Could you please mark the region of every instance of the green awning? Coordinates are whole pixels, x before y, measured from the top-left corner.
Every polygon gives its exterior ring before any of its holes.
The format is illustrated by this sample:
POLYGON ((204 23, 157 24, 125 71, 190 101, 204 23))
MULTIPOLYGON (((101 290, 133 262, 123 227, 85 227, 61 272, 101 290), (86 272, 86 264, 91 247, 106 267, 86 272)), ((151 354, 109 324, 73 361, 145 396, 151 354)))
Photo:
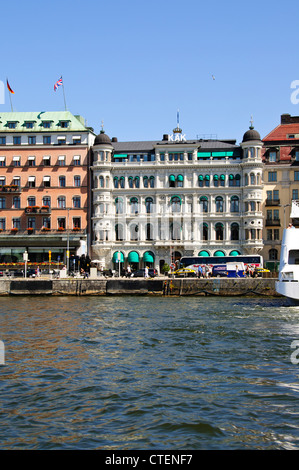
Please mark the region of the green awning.
POLYGON ((174 182, 175 182, 175 176, 174 175, 170 175, 169 177, 169 181, 174 182))
POLYGON ((198 256, 210 256, 208 252, 203 250, 204 251, 200 251, 198 254, 198 256))
POLYGON ((154 261, 154 255, 150 252, 145 252, 143 256, 143 260, 144 262, 153 263, 154 261))
POLYGON ((234 175, 230 174, 232 175, 229 175, 229 179, 232 180, 234 179, 234 175))
POLYGON ((206 175, 205 178, 206 180, 210 180, 210 176, 208 175, 206 175))
POLYGON ((218 175, 214 175, 213 178, 214 180, 218 180, 218 175))
POLYGON ((183 181, 184 179, 183 175, 178 175, 177 178, 178 181, 183 181))
POLYGON ((214 255, 214 256, 221 257, 226 255, 221 251, 219 250, 215 252, 214 255))
POLYGON ((129 155, 126 154, 114 154, 114 158, 125 158, 129 155))
POLYGON ((137 252, 133 251, 129 253, 128 258, 128 262, 133 263, 138 263, 139 261, 139 256, 137 252))
POLYGON ((203 175, 199 175, 198 178, 199 180, 203 180, 203 175))
POLYGON ((211 156, 211 152, 198 152, 197 155, 200 159, 202 157, 206 158, 204 157, 209 157, 211 156))
POLYGON ((116 251, 113 255, 112 259, 113 263, 116 263, 118 259, 119 253, 120 253, 120 262, 124 263, 122 262, 124 262, 124 257, 122 252, 117 252, 116 251))
POLYGON ((208 201, 208 197, 206 196, 201 196, 200 199, 200 201, 208 201))
POLYGON ((225 180, 225 175, 220 175, 220 180, 225 180))
POLYGON ((231 256, 238 256, 241 254, 237 251, 232 251, 228 254, 231 256))
POLYGON ((240 174, 238 174, 234 177, 238 180, 242 179, 241 178, 240 174))
POLYGON ((180 202, 182 202, 181 199, 181 197, 177 195, 175 195, 171 197, 171 201, 173 201, 174 198, 179 198, 180 202))

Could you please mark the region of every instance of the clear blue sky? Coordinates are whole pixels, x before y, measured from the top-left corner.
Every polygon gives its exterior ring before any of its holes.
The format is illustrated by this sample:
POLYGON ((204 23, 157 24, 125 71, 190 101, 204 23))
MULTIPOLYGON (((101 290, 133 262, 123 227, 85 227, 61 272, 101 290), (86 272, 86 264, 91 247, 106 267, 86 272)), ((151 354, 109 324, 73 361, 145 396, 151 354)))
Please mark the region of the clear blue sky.
MULTIPOLYGON (((14 111, 64 110, 63 93, 61 87, 54 94, 53 85, 63 75, 67 108, 74 114, 81 114, 98 134, 103 119, 106 133, 111 137, 116 136, 120 140, 160 140, 165 133, 171 133, 176 124, 177 109, 180 109, 180 124, 187 138, 192 139, 201 134, 216 134, 218 138, 233 138, 240 142, 252 115, 255 127, 263 137, 279 124, 281 113, 299 114, 299 106, 291 103, 291 81, 299 80, 298 57, 298 6, 296 1, 275 2, 266 0, 243 2, 236 1, 164 0, 145 2, 134 0, 64 0, 60 2, 18 1, 1 5, 1 59, 0 80, 5 81, 7 76, 15 93, 12 97, 14 111)), ((0 111, 10 111, 9 95, 6 91, 5 104, 0 105, 0 111)))

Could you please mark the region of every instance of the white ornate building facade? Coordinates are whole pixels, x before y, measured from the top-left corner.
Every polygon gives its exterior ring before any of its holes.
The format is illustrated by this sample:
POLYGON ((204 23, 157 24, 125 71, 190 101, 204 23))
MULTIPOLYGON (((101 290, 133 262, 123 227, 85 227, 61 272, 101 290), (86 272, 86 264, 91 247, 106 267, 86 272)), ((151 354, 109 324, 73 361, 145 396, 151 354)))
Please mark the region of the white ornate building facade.
POLYGON ((98 259, 104 268, 117 269, 119 260, 123 269, 129 264, 134 268, 150 266, 160 271, 164 263, 169 264, 184 255, 194 256, 201 255, 220 256, 232 254, 259 253, 263 248, 262 233, 263 224, 262 207, 262 177, 263 165, 261 157, 262 144, 259 133, 251 127, 244 135, 240 146, 233 140, 187 140, 178 125, 171 135, 164 135, 162 141, 118 142, 116 138, 111 139, 102 131, 95 139, 92 149, 91 177, 93 198, 91 245, 92 259, 98 259))

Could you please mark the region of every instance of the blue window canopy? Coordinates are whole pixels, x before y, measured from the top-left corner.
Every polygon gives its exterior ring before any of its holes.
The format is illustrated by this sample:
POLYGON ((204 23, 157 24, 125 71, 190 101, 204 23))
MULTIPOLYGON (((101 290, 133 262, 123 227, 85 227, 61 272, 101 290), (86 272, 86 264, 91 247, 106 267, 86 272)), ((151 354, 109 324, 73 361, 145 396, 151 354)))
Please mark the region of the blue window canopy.
POLYGON ((133 251, 129 253, 128 258, 128 262, 131 263, 138 263, 139 261, 139 254, 137 252, 133 251))
POLYGON ((148 251, 149 252, 145 252, 143 256, 143 261, 149 263, 154 263, 154 256, 152 252, 148 251))
POLYGON ((200 251, 198 254, 198 256, 200 256, 209 257, 210 255, 207 251, 203 250, 204 251, 200 251))
POLYGON ((215 252, 214 255, 214 256, 218 257, 222 257, 225 256, 224 252, 219 250, 215 252))
POLYGON ((113 263, 116 263, 119 259, 119 254, 120 256, 120 262, 123 263, 124 261, 124 256, 122 252, 115 252, 113 255, 112 259, 113 263))

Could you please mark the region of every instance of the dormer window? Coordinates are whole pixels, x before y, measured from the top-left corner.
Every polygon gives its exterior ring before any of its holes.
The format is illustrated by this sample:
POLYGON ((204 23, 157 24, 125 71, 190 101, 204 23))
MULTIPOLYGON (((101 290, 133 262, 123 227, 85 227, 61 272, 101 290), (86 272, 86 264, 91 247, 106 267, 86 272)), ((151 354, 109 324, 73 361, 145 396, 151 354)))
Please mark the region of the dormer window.
POLYGON ((32 129, 34 126, 34 122, 32 121, 29 121, 25 122, 25 125, 26 129, 32 129))
POLYGON ((15 129, 17 125, 17 121, 10 121, 12 122, 8 122, 7 125, 9 129, 15 129))
POLYGON ((270 151, 269 154, 269 162, 276 162, 277 156, 276 151, 270 151))
POLYGON ((42 124, 43 128, 51 128, 51 121, 43 121, 42 124))
POLYGON ((60 121, 60 127, 63 128, 68 128, 69 126, 69 121, 60 121))

